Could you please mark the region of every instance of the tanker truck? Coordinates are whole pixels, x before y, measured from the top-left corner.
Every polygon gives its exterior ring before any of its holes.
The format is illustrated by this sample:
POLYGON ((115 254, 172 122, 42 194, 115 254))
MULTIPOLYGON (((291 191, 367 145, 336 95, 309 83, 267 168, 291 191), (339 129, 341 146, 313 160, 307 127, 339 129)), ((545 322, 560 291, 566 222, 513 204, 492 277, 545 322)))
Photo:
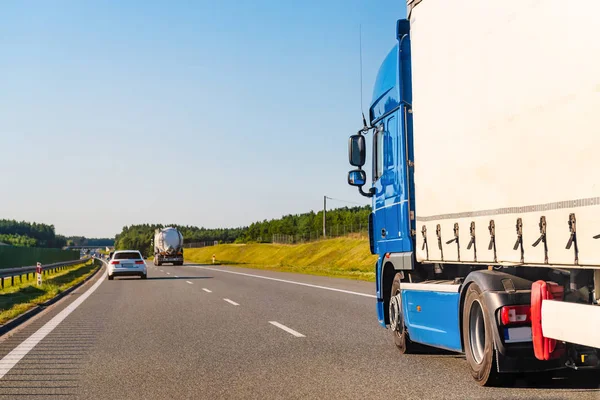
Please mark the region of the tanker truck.
POLYGON ((170 227, 162 229, 156 229, 154 239, 154 264, 157 266, 161 266, 164 262, 172 263, 175 265, 183 265, 184 260, 183 255, 183 236, 176 228, 170 227))

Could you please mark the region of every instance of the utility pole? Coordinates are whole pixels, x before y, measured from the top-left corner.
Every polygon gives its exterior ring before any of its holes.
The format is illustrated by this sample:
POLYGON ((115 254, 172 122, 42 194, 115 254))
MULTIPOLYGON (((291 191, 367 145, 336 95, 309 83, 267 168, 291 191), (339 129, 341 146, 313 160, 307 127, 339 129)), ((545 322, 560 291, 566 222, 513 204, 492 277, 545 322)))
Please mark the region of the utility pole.
POLYGON ((324 196, 324 200, 323 217, 323 237, 325 240, 326 236, 326 202, 327 196, 324 196))

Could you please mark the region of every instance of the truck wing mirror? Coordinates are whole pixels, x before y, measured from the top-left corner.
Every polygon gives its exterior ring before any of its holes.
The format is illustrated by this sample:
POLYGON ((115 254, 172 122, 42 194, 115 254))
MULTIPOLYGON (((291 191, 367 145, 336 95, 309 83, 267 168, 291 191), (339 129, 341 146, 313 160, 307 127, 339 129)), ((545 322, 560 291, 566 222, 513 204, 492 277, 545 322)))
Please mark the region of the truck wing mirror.
POLYGON ((348 173, 348 181, 349 185, 353 186, 357 186, 360 187, 365 185, 366 181, 366 175, 364 170, 353 170, 348 173))
POLYGON ((357 167, 361 167, 365 164, 366 150, 365 139, 363 135, 358 134, 350 136, 349 141, 349 161, 351 165, 357 167))

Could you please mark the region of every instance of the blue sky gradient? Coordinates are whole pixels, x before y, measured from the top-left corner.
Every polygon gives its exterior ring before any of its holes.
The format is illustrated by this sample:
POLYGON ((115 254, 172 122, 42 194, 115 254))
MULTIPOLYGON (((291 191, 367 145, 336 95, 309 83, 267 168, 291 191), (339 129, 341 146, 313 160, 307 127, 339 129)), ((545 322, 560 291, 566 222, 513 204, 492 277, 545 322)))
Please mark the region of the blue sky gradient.
MULTIPOLYGON (((367 109, 379 64, 395 42, 395 20, 406 16, 404 0, 286 1, 261 0, 226 2, 204 1, 67 1, 39 2, 14 0, 0 4, 0 168, 2 172, 0 191, 0 217, 54 224, 60 234, 111 237, 125 225, 137 223, 176 223, 210 227, 229 227, 321 208, 323 195, 368 204, 347 182, 347 138, 361 126, 358 42, 360 23, 363 31, 364 110, 367 109)), ((332 207, 345 206, 331 201, 332 207)))

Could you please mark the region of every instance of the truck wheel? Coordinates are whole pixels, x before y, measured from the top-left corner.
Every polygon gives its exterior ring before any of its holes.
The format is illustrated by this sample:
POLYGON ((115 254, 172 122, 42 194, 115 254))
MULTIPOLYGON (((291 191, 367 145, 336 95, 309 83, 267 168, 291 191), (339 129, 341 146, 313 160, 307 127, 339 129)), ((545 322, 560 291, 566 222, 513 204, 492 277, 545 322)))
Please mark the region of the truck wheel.
POLYGON ((419 346, 411 341, 408 336, 404 321, 400 286, 401 276, 400 274, 396 274, 393 280, 389 305, 389 311, 390 327, 396 347, 398 348, 401 354, 409 354, 414 353, 419 350, 419 346))
POLYGON ((500 379, 501 375, 497 371, 494 345, 493 340, 493 319, 488 310, 484 304, 481 290, 477 284, 473 283, 468 287, 463 309, 462 320, 463 339, 467 361, 469 365, 472 376, 479 385, 484 386, 501 385, 500 379))

